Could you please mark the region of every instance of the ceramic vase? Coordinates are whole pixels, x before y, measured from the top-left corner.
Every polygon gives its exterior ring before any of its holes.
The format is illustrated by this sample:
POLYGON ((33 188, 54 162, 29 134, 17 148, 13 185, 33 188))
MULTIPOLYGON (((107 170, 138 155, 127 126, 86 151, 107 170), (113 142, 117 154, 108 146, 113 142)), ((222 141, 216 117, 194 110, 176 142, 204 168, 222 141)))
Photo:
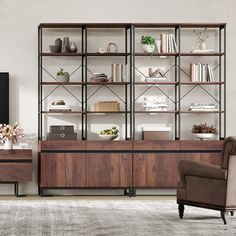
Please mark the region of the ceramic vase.
POLYGON ((201 50, 205 50, 207 46, 205 41, 203 41, 199 43, 199 49, 201 50))
POLYGON ((142 45, 144 52, 149 53, 153 53, 155 49, 155 45, 154 44, 152 45, 142 44, 142 45))
POLYGON ((76 53, 78 49, 77 44, 76 46, 75 42, 70 42, 69 47, 69 51, 72 53, 76 53))
POLYGON ((7 150, 12 150, 13 148, 13 143, 11 139, 7 139, 4 143, 4 149, 7 150))

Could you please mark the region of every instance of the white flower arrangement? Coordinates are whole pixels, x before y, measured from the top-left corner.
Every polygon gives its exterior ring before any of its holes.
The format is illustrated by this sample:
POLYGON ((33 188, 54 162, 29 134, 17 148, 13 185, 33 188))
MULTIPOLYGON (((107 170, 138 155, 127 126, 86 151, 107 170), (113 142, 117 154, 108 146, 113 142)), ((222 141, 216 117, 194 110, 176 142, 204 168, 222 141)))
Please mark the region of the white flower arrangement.
POLYGON ((8 124, 9 125, 4 124, 0 124, 0 140, 3 144, 6 141, 10 141, 10 140, 14 143, 16 143, 17 142, 19 138, 23 137, 23 130, 20 126, 18 122, 15 122, 15 124, 13 126, 8 124))

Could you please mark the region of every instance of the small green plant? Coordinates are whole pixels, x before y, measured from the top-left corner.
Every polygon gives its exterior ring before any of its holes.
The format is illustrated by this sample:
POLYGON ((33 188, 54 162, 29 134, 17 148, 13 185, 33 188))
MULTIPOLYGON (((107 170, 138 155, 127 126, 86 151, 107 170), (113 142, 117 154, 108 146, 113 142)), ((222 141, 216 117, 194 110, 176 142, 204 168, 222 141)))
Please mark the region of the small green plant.
POLYGON ((145 36, 144 34, 141 39, 141 44, 151 45, 155 45, 156 42, 154 37, 147 35, 145 36))
POLYGON ((112 126, 112 128, 110 129, 105 129, 100 132, 101 135, 118 135, 119 131, 117 128, 118 127, 112 126))
POLYGON ((64 71, 64 69, 62 68, 59 69, 61 70, 57 72, 57 76, 69 76, 69 73, 64 71))
POLYGON ((204 124, 200 124, 198 125, 194 124, 192 128, 192 133, 211 133, 217 135, 218 131, 217 131, 216 127, 215 127, 212 125, 210 126, 205 123, 204 124))

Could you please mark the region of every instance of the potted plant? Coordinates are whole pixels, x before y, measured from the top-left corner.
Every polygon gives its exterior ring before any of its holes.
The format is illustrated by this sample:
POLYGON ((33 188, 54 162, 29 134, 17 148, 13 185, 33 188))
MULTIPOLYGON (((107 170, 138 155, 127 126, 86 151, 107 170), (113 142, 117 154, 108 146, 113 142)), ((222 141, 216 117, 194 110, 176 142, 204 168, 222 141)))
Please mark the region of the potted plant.
POLYGON ((57 72, 57 74, 56 78, 57 82, 69 82, 69 77, 70 77, 68 72, 65 72, 63 68, 60 68, 60 71, 57 72))
POLYGON ((105 129, 100 132, 99 137, 104 140, 108 141, 109 140, 113 140, 117 138, 119 133, 119 131, 116 126, 112 126, 111 129, 105 129))
POLYGON ((144 34, 141 39, 141 42, 144 52, 149 53, 153 53, 155 49, 156 43, 155 38, 151 36, 147 35, 145 36, 144 34))
POLYGON ((3 144, 4 142, 4 149, 9 150, 13 149, 13 143, 17 143, 18 139, 22 137, 23 137, 23 128, 22 130, 18 122, 14 122, 16 123, 12 126, 8 124, 9 125, 4 124, 0 124, 0 140, 3 144))
POLYGON ((216 134, 217 136, 218 131, 217 131, 216 127, 215 127, 212 125, 207 125, 205 122, 204 124, 200 124, 198 125, 194 124, 192 128, 192 133, 198 138, 202 140, 207 139, 212 139, 216 134))

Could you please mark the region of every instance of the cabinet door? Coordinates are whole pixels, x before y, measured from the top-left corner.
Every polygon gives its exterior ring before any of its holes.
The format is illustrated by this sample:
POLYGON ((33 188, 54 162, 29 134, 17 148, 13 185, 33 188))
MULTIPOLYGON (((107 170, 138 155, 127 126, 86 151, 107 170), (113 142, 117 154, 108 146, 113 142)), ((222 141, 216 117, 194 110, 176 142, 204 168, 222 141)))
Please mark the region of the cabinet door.
POLYGON ((178 163, 180 159, 180 155, 178 154, 164 153, 166 154, 154 154, 156 153, 151 154, 145 153, 147 154, 134 154, 133 161, 134 170, 133 179, 133 186, 142 188, 155 187, 153 188, 162 187, 176 187, 179 179, 178 174, 178 163))
POLYGON ((181 156, 181 160, 189 160, 198 161, 204 163, 215 165, 216 165, 220 166, 222 161, 222 154, 220 153, 182 153, 181 156))
POLYGON ((86 161, 85 154, 70 154, 72 153, 63 154, 65 153, 47 154, 42 153, 40 159, 40 186, 43 187, 86 187, 86 161))
POLYGON ((93 153, 87 154, 87 179, 88 187, 115 187, 113 188, 132 187, 132 154, 106 153, 93 153))

